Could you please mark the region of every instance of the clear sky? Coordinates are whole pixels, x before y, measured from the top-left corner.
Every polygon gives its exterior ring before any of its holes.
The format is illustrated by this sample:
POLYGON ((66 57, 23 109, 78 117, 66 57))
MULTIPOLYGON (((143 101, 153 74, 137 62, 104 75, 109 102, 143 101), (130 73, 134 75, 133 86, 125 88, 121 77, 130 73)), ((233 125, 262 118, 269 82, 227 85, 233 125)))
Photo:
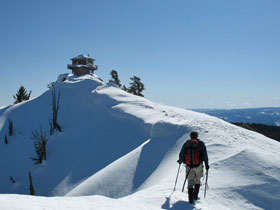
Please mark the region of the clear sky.
POLYGON ((0 8, 0 106, 13 104, 13 96, 21 85, 32 92, 31 97, 36 97, 47 90, 47 84, 55 80, 59 74, 70 72, 66 67, 72 57, 84 53, 96 59, 99 70, 95 73, 105 81, 110 79, 110 70, 117 70, 122 84, 129 86, 129 78, 133 76, 139 76, 147 89, 143 93, 145 97, 155 102, 185 108, 238 108, 280 106, 280 0, 117 0, 75 0, 25 0, 2 0, 0 8))

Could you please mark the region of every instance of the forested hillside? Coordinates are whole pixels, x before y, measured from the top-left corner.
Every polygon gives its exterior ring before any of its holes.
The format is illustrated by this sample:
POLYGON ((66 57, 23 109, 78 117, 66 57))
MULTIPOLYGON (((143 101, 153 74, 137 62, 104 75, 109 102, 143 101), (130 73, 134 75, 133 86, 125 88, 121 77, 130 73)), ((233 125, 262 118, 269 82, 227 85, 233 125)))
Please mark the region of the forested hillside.
POLYGON ((274 139, 278 141, 280 141, 280 127, 278 126, 274 126, 261 124, 251 123, 243 123, 233 122, 233 124, 240 126, 249 130, 251 130, 262 134, 270 138, 274 139))

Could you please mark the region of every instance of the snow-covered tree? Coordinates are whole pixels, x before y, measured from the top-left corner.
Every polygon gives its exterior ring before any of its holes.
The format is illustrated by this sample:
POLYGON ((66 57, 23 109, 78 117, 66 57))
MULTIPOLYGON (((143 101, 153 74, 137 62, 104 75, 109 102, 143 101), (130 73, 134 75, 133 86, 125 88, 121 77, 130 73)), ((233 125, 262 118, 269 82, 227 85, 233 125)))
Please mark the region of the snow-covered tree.
POLYGON ((15 99, 14 104, 16 104, 24 101, 29 100, 30 96, 32 91, 30 91, 27 95, 27 92, 25 88, 23 87, 25 86, 21 86, 15 96, 14 94, 13 97, 15 99))

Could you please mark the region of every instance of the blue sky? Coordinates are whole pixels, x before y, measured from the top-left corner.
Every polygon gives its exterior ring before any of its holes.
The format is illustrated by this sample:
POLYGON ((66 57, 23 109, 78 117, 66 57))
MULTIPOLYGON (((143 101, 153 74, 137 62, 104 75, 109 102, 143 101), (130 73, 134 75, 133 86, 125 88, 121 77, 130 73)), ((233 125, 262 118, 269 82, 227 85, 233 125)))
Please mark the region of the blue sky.
POLYGON ((143 92, 145 97, 155 102, 185 108, 234 108, 280 106, 280 0, 274 0, 128 0, 73 1, 69 0, 46 1, 40 0, 20 1, 10 0, 1 2, 0 13, 0 73, 0 106, 13 104, 13 96, 21 85, 32 91, 31 97, 36 97, 46 91, 48 82, 55 81, 59 74, 70 72, 66 67, 71 58, 79 54, 86 53, 95 58, 100 70, 95 73, 105 81, 110 79, 110 70, 117 70, 122 83, 128 86, 129 78, 133 76, 139 76, 147 89, 143 92))

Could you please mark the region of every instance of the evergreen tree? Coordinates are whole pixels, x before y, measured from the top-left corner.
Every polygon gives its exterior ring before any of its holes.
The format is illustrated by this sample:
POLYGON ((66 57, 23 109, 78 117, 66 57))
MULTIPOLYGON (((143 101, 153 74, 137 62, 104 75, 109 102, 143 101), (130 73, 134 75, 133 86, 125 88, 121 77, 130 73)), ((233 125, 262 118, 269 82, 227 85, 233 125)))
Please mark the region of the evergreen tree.
POLYGON ((130 84, 131 86, 132 87, 128 88, 127 92, 131 93, 138 96, 144 97, 144 95, 142 93, 143 90, 145 90, 144 85, 141 81, 142 80, 138 77, 135 76, 130 78, 132 81, 130 84))
POLYGON ((8 140, 6 134, 5 135, 5 144, 8 144, 8 140))
POLYGON ((12 136, 13 134, 13 123, 9 118, 9 136, 12 136))
POLYGON ((29 186, 30 194, 31 195, 35 195, 35 193, 32 181, 32 176, 30 170, 29 173, 29 180, 30 188, 29 186))
POLYGON ((108 81, 111 82, 115 84, 119 87, 121 87, 121 83, 119 78, 118 75, 117 71, 116 70, 112 70, 110 73, 111 77, 113 78, 108 81))
POLYGON ((128 92, 128 88, 124 85, 123 84, 122 90, 123 90, 127 92, 128 92))
POLYGON ((14 104, 16 104, 24 101, 29 100, 30 96, 32 91, 28 92, 30 93, 28 95, 26 89, 22 86, 21 86, 15 96, 14 94, 13 97, 15 100, 14 104))

